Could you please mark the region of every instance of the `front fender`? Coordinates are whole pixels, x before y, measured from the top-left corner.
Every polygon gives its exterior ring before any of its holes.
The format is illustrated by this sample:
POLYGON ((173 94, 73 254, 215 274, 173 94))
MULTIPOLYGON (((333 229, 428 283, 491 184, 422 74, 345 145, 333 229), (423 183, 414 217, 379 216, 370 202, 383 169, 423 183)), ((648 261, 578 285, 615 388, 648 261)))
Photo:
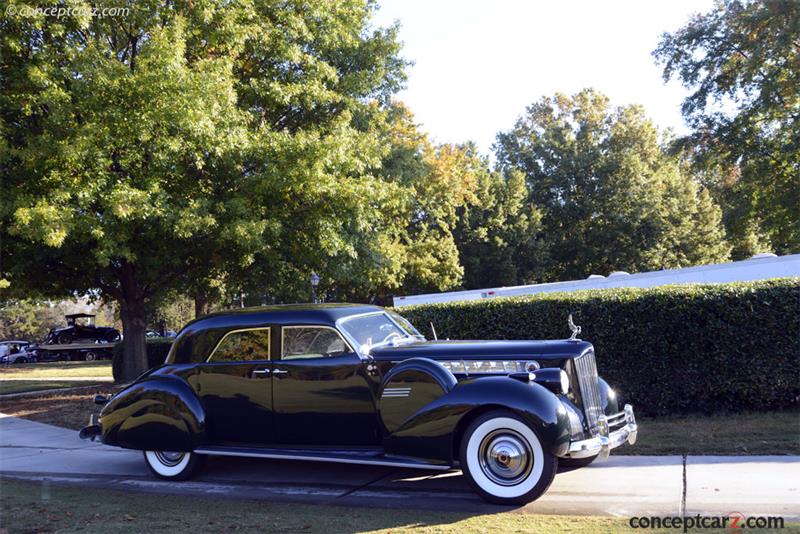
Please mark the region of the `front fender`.
POLYGON ((536 431, 545 450, 555 455, 562 455, 568 450, 570 438, 570 427, 567 412, 555 394, 538 384, 531 382, 525 382, 505 376, 463 380, 449 392, 429 403, 409 418, 384 441, 387 454, 418 457, 437 463, 452 465, 457 459, 456 445, 468 423, 477 413, 486 409, 505 409, 514 412, 536 431))
POLYGON ((133 384, 112 398, 100 413, 99 423, 101 430, 101 440, 105 444, 134 449, 145 450, 191 451, 205 441, 205 412, 199 399, 186 381, 178 376, 151 374, 133 384))
POLYGON ((598 392, 600 397, 601 405, 606 416, 615 415, 621 411, 620 407, 619 398, 617 394, 604 379, 598 377, 598 392))

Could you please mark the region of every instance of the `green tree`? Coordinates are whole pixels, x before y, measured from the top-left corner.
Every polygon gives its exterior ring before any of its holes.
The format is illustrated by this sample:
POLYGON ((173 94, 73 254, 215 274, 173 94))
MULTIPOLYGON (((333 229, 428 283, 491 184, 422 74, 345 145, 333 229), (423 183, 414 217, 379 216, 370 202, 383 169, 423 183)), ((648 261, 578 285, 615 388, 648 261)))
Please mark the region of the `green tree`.
POLYGON ((403 76, 394 29, 369 29, 373 5, 365 1, 259 1, 228 3, 202 1, 163 3, 150 1, 135 4, 126 17, 18 17, 0 14, 0 176, 3 182, 0 215, 5 259, 0 276, 19 288, 63 294, 92 292, 99 298, 118 302, 124 330, 126 378, 145 369, 144 334, 147 317, 174 291, 202 291, 221 276, 234 282, 260 258, 270 260, 289 236, 310 238, 292 245, 297 263, 312 266, 316 256, 346 254, 350 234, 369 231, 369 220, 340 221, 338 206, 368 205, 379 189, 365 170, 379 161, 380 148, 362 122, 398 88, 403 76), (300 218, 309 223, 296 233, 289 229, 300 218))
POLYGON ((542 233, 540 211, 530 202, 525 177, 521 172, 514 170, 505 173, 487 170, 479 175, 478 203, 462 207, 455 234, 455 238, 465 273, 463 286, 468 289, 529 284, 542 279, 543 270, 547 265, 545 242, 542 233))
POLYGON ((488 169, 488 163, 476 154, 475 146, 436 145, 421 131, 410 111, 401 103, 393 102, 385 107, 370 105, 354 121, 376 141, 379 151, 367 170, 361 186, 352 197, 340 197, 338 202, 324 202, 312 209, 307 202, 286 213, 292 217, 291 224, 282 225, 284 246, 271 250, 252 267, 269 271, 257 276, 243 272, 236 277, 240 282, 227 282, 230 287, 243 287, 247 303, 300 300, 308 299, 310 290, 308 279, 312 270, 321 276, 318 295, 337 300, 385 301, 390 294, 445 290, 456 287, 461 283, 463 272, 454 236, 460 208, 475 202, 479 175, 488 169), (336 240, 328 244, 318 240, 330 231, 332 223, 336 225, 336 240), (269 279, 276 280, 266 288, 262 282, 269 279), (257 280, 261 285, 254 286, 246 280, 257 280))
POLYGON ((464 274, 454 233, 459 220, 460 209, 477 204, 481 177, 488 172, 488 161, 479 155, 474 145, 434 144, 422 133, 411 112, 401 103, 394 103, 388 111, 383 127, 379 128, 381 142, 386 149, 376 173, 397 193, 400 202, 392 213, 387 214, 387 223, 391 225, 388 240, 398 261, 390 285, 384 288, 386 293, 397 290, 406 293, 446 290, 460 286, 464 274))
POLYGON ((41 342, 52 328, 64 326, 64 315, 72 311, 63 303, 53 303, 44 301, 28 300, 5 301, 0 307, 0 339, 10 339, 27 340, 33 342, 41 342))
POLYGON ((680 165, 678 159, 667 155, 659 141, 657 129, 638 106, 611 108, 607 97, 592 90, 585 90, 571 97, 560 94, 533 104, 510 132, 498 134, 497 157, 501 168, 525 173, 532 204, 541 211, 542 231, 549 263, 545 271, 548 279, 581 278, 593 273, 607 274, 615 270, 640 271, 722 261, 728 258, 730 247, 726 244, 721 226, 719 209, 680 165))
POLYGON ((725 213, 725 224, 735 245, 735 255, 740 258, 771 247, 778 254, 800 252, 800 4, 793 0, 747 1, 734 0, 718 0, 710 12, 695 16, 685 27, 663 36, 654 56, 664 67, 664 80, 676 77, 693 92, 683 102, 682 112, 695 132, 681 141, 681 145, 690 147, 693 162, 725 213))

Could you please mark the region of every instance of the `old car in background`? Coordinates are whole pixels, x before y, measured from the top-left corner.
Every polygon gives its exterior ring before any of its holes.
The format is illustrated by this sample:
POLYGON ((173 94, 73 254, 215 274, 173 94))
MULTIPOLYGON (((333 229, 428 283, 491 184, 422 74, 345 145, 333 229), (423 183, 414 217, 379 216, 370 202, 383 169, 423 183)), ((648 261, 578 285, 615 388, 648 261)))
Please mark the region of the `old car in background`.
POLYGON ((236 456, 337 462, 445 471, 460 467, 478 494, 490 502, 506 504, 526 503, 537 498, 552 484, 559 462, 583 466, 624 443, 636 441, 637 427, 631 406, 620 407, 616 393, 597 375, 593 345, 575 338, 556 341, 428 341, 401 315, 375 306, 338 304, 267 306, 212 314, 188 324, 177 337, 163 366, 150 370, 112 398, 95 398, 104 408, 81 433, 81 438, 100 438, 104 444, 142 450, 149 469, 160 478, 178 480, 190 477, 208 456, 236 456))
POLYGON ((119 331, 112 327, 99 327, 95 325, 95 314, 77 313, 73 314, 65 315, 67 326, 63 328, 55 328, 50 330, 43 344, 55 344, 60 345, 76 343, 99 342, 113 343, 119 341, 121 338, 119 331))
POLYGON ((9 340, 5 341, 0 341, 0 363, 5 364, 16 364, 27 363, 36 361, 35 353, 29 351, 31 345, 28 341, 18 340, 9 340))
POLYGON ((163 333, 152 329, 147 329, 144 336, 148 339, 167 338, 173 338, 177 337, 177 333, 171 330, 164 330, 163 333))

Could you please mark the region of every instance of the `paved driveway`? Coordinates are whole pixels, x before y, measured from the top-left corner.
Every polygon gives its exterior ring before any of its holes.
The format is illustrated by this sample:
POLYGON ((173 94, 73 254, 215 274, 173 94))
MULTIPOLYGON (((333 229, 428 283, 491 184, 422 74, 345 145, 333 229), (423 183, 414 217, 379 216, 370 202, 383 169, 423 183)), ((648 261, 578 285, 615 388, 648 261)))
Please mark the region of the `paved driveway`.
MULTIPOLYGON (((504 509, 482 502, 472 491, 459 471, 440 473, 403 469, 289 461, 225 458, 211 458, 202 474, 192 481, 175 483, 157 480, 150 475, 139 452, 119 449, 80 440, 76 432, 0 414, 0 474, 9 477, 142 491, 335 504, 444 510, 480 513, 504 509)), ((537 501, 518 509, 522 512, 627 516, 637 515, 724 514, 735 511, 750 515, 779 515, 800 519, 800 457, 688 457, 671 456, 655 457, 613 456, 608 460, 582 469, 560 473, 547 493, 537 501)))

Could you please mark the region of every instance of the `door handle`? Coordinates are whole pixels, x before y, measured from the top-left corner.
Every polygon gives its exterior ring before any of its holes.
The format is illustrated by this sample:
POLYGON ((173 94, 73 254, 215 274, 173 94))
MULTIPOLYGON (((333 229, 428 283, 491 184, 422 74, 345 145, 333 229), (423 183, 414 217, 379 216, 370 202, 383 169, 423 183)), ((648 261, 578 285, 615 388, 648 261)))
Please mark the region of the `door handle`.
POLYGON ((273 374, 280 375, 287 374, 288 372, 288 371, 280 369, 277 369, 273 371, 273 374))
POLYGON ((252 375, 255 376, 267 376, 271 373, 270 369, 257 369, 253 371, 252 370, 252 375))

